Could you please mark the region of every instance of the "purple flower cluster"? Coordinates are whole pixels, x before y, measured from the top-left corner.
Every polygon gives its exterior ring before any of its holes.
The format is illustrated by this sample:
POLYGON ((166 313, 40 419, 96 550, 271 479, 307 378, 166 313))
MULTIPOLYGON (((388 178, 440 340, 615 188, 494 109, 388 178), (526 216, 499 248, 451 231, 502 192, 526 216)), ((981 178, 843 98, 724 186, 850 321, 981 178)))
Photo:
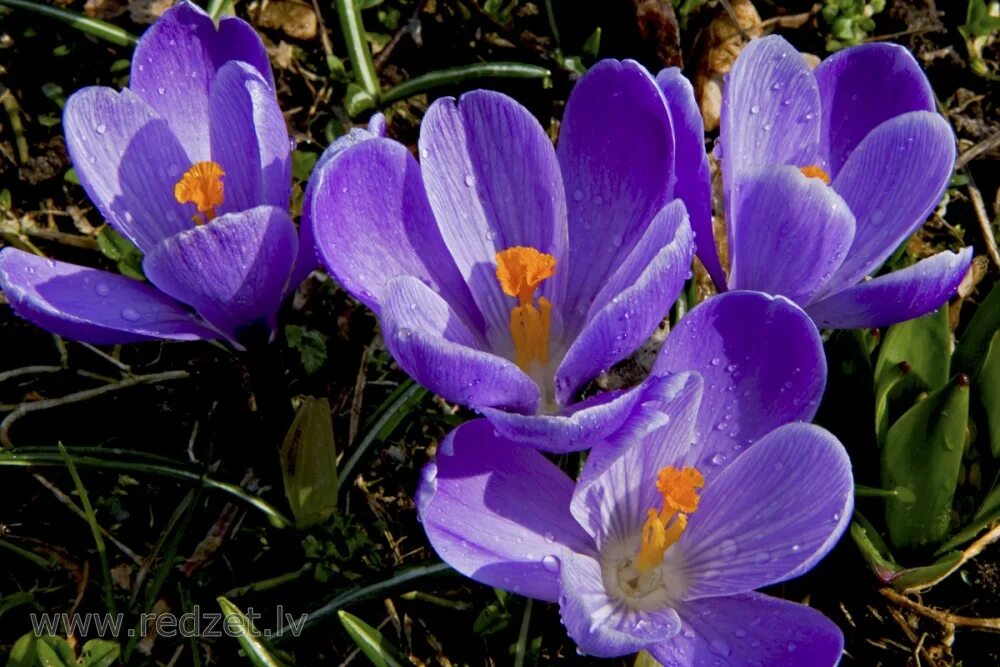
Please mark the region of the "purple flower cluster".
POLYGON ((836 626, 811 608, 753 592, 806 572, 834 546, 848 523, 854 498, 851 466, 842 444, 811 421, 827 381, 819 328, 878 327, 927 313, 947 301, 968 269, 972 250, 937 255, 898 272, 872 277, 938 203, 952 173, 956 142, 915 59, 898 46, 874 44, 843 50, 811 72, 799 54, 778 36, 755 40, 741 54, 726 84, 718 150, 724 188, 729 271, 719 261, 713 231, 710 165, 693 89, 676 68, 653 75, 633 61, 602 60, 580 79, 568 100, 556 148, 534 116, 508 96, 482 90, 432 103, 423 121, 416 156, 387 136, 382 116, 341 138, 322 156, 308 185, 299 233, 289 215, 290 147, 263 44, 246 22, 226 17, 217 26, 197 7, 184 1, 167 12, 143 37, 135 53, 129 89, 87 88, 68 100, 64 120, 68 149, 84 189, 112 227, 142 250, 147 283, 6 248, 0 255, 0 285, 18 314, 58 334, 93 343, 223 338, 240 347, 251 330, 273 331, 279 304, 319 259, 344 288, 378 315, 386 347, 401 367, 426 387, 483 415, 453 430, 423 472, 416 503, 429 539, 444 561, 477 581, 558 604, 566 630, 585 654, 610 657, 648 650, 664 665, 832 665, 838 661, 844 640, 836 626), (638 350, 658 327, 687 280, 696 252, 721 292, 684 315, 667 337, 646 380, 626 390, 589 392, 591 380, 638 350), (578 479, 572 479, 543 454, 590 450, 578 479))

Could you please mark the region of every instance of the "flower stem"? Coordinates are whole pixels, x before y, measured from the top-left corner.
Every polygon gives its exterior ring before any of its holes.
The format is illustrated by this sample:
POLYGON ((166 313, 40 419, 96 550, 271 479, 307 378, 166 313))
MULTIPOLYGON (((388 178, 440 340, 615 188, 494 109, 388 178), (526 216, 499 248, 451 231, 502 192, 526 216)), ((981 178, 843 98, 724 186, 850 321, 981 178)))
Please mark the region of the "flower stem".
POLYGON ((336 0, 341 29, 346 43, 349 57, 353 67, 353 76, 364 91, 377 100, 380 94, 380 88, 370 49, 368 46, 359 6, 357 0, 336 0))

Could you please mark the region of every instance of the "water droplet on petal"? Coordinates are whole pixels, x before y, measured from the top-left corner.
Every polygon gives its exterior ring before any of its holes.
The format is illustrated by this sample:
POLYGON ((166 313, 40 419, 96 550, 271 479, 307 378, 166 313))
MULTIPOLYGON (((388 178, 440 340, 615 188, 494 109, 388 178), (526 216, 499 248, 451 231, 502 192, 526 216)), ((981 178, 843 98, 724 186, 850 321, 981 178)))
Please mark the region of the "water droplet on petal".
POLYGON ((727 538, 720 543, 720 555, 725 558, 731 558, 737 555, 739 548, 738 544, 735 539, 727 538))
POLYGON ((140 314, 134 308, 126 307, 121 312, 121 317, 125 320, 130 322, 134 322, 140 320, 140 314))
POLYGON ((542 565, 547 571, 551 572, 555 572, 559 571, 560 567, 560 563, 557 557, 550 555, 545 555, 541 560, 542 565))
POLYGON ((95 287, 95 292, 100 296, 104 297, 109 295, 111 290, 107 284, 103 283, 98 283, 95 287))
POLYGON ((725 657, 731 655, 731 648, 728 643, 720 639, 715 639, 710 642, 710 647, 712 651, 718 655, 725 657))
POLYGON ((555 542, 555 538, 554 534, 550 532, 546 532, 544 535, 544 538, 547 543, 551 544, 555 542))
POLYGON ((464 181, 466 185, 467 186, 472 187, 475 183, 475 178, 474 176, 470 174, 465 176, 464 181))
POLYGON ((157 93, 162 96, 165 95, 166 90, 165 87, 161 86, 157 88, 157 93))
POLYGON ((755 105, 751 106, 750 111, 751 114, 755 114, 759 113, 760 109, 759 105, 755 105))

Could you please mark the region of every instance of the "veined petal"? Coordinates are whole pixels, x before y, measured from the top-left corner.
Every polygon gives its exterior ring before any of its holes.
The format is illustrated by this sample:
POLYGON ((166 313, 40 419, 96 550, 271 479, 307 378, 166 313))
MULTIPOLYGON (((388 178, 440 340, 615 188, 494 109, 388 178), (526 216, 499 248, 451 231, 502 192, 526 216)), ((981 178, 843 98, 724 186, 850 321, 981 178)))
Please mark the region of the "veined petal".
POLYGON ((468 327, 480 337, 483 330, 482 318, 441 236, 426 196, 417 162, 402 144, 385 138, 370 138, 345 149, 315 171, 310 179, 307 208, 304 217, 315 238, 320 258, 332 274, 347 291, 379 314, 385 286, 394 278, 408 275, 419 279, 437 290, 468 327))
POLYGON ((682 464, 697 466, 708 482, 737 454, 777 427, 795 421, 810 421, 816 412, 826 383, 827 368, 821 340, 814 324, 804 312, 788 300, 753 292, 728 292, 707 300, 686 314, 669 334, 654 366, 653 373, 695 371, 702 376, 707 388, 701 401, 694 443, 682 464))
POLYGON ((534 449, 516 446, 495 435, 492 426, 485 420, 475 420, 459 426, 439 446, 435 460, 425 467, 416 495, 417 510, 431 544, 444 561, 463 574, 488 585, 547 601, 556 601, 559 596, 559 555, 565 550, 590 550, 589 540, 567 511, 574 484, 565 473, 534 449))
POLYGON ((277 314, 297 251, 297 238, 294 224, 284 209, 262 206, 241 212, 223 215, 206 224, 164 240, 145 256, 143 267, 151 282, 166 293, 196 309, 207 320, 238 343, 244 329, 252 325, 263 325, 269 332, 273 330, 277 314))
POLYGON ((168 124, 186 151, 191 163, 210 159, 209 126, 209 86, 218 69, 231 60, 244 61, 255 67, 273 91, 274 85, 266 50, 258 35, 250 25, 234 16, 221 19, 217 30, 208 14, 191 2, 182 1, 166 11, 141 37, 133 55, 129 88, 147 102, 168 124))
POLYGON ((661 71, 656 78, 669 108, 676 146, 675 155, 675 173, 677 179, 673 195, 682 200, 688 213, 697 245, 697 254, 719 291, 726 290, 726 276, 721 266, 715 241, 712 217, 711 178, 702 117, 690 82, 681 72, 679 68, 671 67, 661 71))
POLYGON ((955 136, 948 122, 937 113, 919 111, 898 116, 883 123, 865 137, 850 155, 832 185, 850 207, 856 218, 856 231, 853 243, 844 262, 832 278, 824 294, 830 294, 838 289, 854 284, 866 275, 875 271, 895 249, 920 227, 940 201, 951 177, 955 156, 955 136))
POLYGON ((735 241, 729 245, 731 266, 729 284, 732 289, 757 291, 784 296, 804 307, 831 277, 844 260, 854 236, 855 221, 851 210, 839 195, 820 179, 807 177, 792 165, 767 167, 750 167, 743 171, 731 198, 732 229, 735 241))
MULTIPOLYGON (((814 72, 819 88, 823 120, 819 162, 834 179, 853 150, 872 131, 885 121, 911 111, 936 111, 935 96, 921 67, 907 49, 897 44, 879 42, 860 45, 844 49, 825 59, 814 72)), ((925 166, 930 163, 925 160, 917 160, 925 166)))
POLYGON ((818 85, 807 65, 797 50, 781 37, 773 35, 750 41, 737 58, 724 88, 720 128, 720 140, 722 148, 722 170, 728 194, 743 168, 752 165, 780 165, 807 166, 815 163, 820 133, 821 112, 818 85))
POLYGON ((299 237, 300 249, 290 285, 297 287, 320 263, 315 239, 313 201, 316 194, 317 184, 321 181, 319 177, 320 169, 344 152, 347 148, 371 139, 385 137, 386 125, 383 114, 375 113, 370 120, 367 128, 352 128, 348 133, 337 138, 330 144, 317 161, 306 187, 302 204, 302 214, 299 227, 299 237))
POLYGON ((206 326, 188 308, 146 283, 96 269, 50 260, 12 248, 0 249, 0 286, 17 314, 44 329, 71 339, 96 344, 116 344, 160 339, 189 340, 221 338, 220 334, 206 326))
POLYGON ((647 511, 663 504, 656 483, 659 470, 665 466, 678 464, 691 446, 696 418, 703 391, 702 379, 695 373, 683 373, 666 378, 652 378, 642 398, 626 425, 604 441, 596 442, 573 495, 571 510, 575 518, 594 540, 600 552, 609 541, 626 541, 640 534, 647 511))
POLYGON ((562 453, 584 450, 615 431, 623 424, 642 395, 641 386, 625 391, 608 391, 571 405, 554 414, 522 414, 484 407, 480 411, 493 424, 497 431, 512 441, 544 451, 562 453))
POLYGON ((261 205, 269 205, 284 209, 289 208, 291 192, 291 153, 286 125, 273 90, 255 68, 245 62, 231 61, 222 67, 212 81, 209 98, 211 123, 210 134, 212 160, 223 167, 224 200, 219 213, 241 211, 261 205))
POLYGON ((399 365, 423 385, 448 400, 478 409, 496 407, 519 412, 534 413, 539 400, 539 387, 511 361, 486 351, 482 337, 470 330, 445 300, 419 280, 410 276, 401 276, 388 282, 383 290, 380 319, 387 348, 399 365))
POLYGON ((694 241, 682 201, 676 199, 659 213, 617 269, 606 279, 602 287, 594 297, 583 329, 573 342, 556 372, 557 399, 567 405, 581 386, 604 370, 630 355, 646 341, 669 311, 690 272, 694 241))
POLYGON ((935 310, 952 297, 968 270, 973 256, 972 247, 967 247, 957 253, 946 251, 920 261, 914 265, 838 291, 810 305, 806 310, 820 328, 867 328, 880 327, 921 316, 935 310))
POLYGON ((673 638, 649 647, 649 651, 663 667, 696 667, 724 660, 725 664, 752 667, 832 667, 838 663, 843 650, 843 636, 837 625, 815 610, 803 605, 757 593, 747 593, 728 597, 712 598, 685 603, 681 610, 683 630, 673 638))
POLYGON ((651 74, 635 61, 603 60, 590 69, 576 84, 568 100, 560 130, 558 153, 565 188, 570 230, 569 262, 565 266, 570 285, 564 310, 568 329, 573 331, 608 277, 616 269, 639 240, 654 217, 671 198, 675 177, 674 160, 675 148, 669 113, 662 94, 651 74))
POLYGON ((567 276, 566 201, 553 145, 536 119, 513 99, 495 92, 479 90, 464 94, 460 99, 442 98, 433 103, 424 117, 419 141, 422 173, 427 196, 443 238, 485 320, 487 338, 495 350, 510 347, 509 319, 516 301, 504 294, 495 274, 497 252, 516 246, 527 246, 556 257, 556 274, 541 285, 538 294, 547 298, 557 310, 563 308, 567 276))
POLYGON ((827 431, 809 424, 788 424, 768 434, 705 484, 698 511, 690 516, 687 529, 678 543, 680 576, 688 581, 686 600, 743 593, 798 576, 812 568, 837 542, 850 521, 854 490, 850 459, 840 442, 827 431))
POLYGON ((560 610, 563 625, 582 653, 599 657, 618 657, 639 651, 653 643, 675 635, 681 628, 680 618, 675 610, 669 607, 648 611, 637 611, 610 597, 606 592, 599 562, 589 555, 566 552, 562 558, 560 610))
POLYGON ((146 103, 127 89, 119 93, 105 87, 89 87, 76 92, 67 100, 63 117, 67 148, 82 185, 103 216, 117 231, 146 252, 164 238, 193 227, 193 222, 174 197, 174 186, 189 165, 186 154, 168 126, 146 103))

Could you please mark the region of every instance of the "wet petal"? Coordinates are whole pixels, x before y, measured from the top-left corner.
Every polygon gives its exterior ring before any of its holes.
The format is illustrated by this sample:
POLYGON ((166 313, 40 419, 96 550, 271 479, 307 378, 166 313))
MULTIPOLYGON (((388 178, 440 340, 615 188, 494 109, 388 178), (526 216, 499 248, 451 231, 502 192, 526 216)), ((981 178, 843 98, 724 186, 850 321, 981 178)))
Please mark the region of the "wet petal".
POLYGON ((568 509, 573 483, 565 473, 535 450, 517 446, 497 436, 487 420, 475 420, 459 426, 440 444, 434 461, 425 467, 416 495, 416 503, 420 518, 431 544, 444 561, 463 574, 488 585, 547 601, 557 601, 559 594, 559 555, 565 549, 588 550, 589 540, 570 515, 568 509))
POLYGON ((277 314, 297 251, 296 227, 284 210, 263 206, 241 212, 223 215, 206 224, 164 240, 144 257, 143 267, 151 282, 171 296, 192 306, 207 320, 235 341, 239 340, 244 329, 252 325, 263 325, 269 332, 273 330, 277 314))
POLYGON ((688 602, 681 607, 683 630, 672 639, 649 647, 651 654, 665 667, 697 667, 722 661, 726 664, 748 667, 833 667, 840 659, 844 642, 840 629, 822 614, 804 605, 756 593, 688 602))
POLYGON ((729 292, 709 299, 686 314, 668 336, 654 367, 653 373, 695 371, 703 377, 705 385, 696 431, 696 442, 682 464, 698 466, 708 481, 738 453, 777 427, 795 421, 810 421, 815 414, 826 383, 827 367, 821 341, 813 323, 803 311, 786 299, 753 292, 729 292))
POLYGON ((509 319, 516 301, 503 293, 495 274, 496 253, 511 247, 527 246, 556 257, 556 275, 544 282, 538 292, 560 309, 564 303, 567 268, 566 212, 562 181, 552 144, 537 120, 515 100, 498 93, 480 90, 463 95, 459 100, 444 97, 432 104, 424 118, 419 142, 423 177, 429 201, 444 240, 485 319, 487 336, 496 350, 510 346, 509 319))
POLYGON ((744 453, 705 485, 698 511, 690 516, 687 529, 678 544, 679 576, 688 580, 685 600, 742 593, 798 576, 812 568, 837 542, 850 521, 854 489, 850 460, 844 448, 834 436, 817 426, 806 424, 789 424, 773 431, 744 453))
POLYGON ((68 151, 82 185, 103 216, 117 231, 146 252, 162 239, 193 227, 190 216, 174 198, 174 185, 190 165, 183 149, 165 122, 144 102, 128 90, 117 93, 109 88, 92 87, 79 90, 67 100, 63 120, 68 151))
POLYGON ((973 255, 972 248, 968 247, 957 253, 946 251, 925 259, 910 267, 846 288, 810 305, 806 310, 820 328, 867 328, 880 327, 921 316, 938 308, 953 296, 969 268, 973 255))
POLYGON ((670 199, 674 180, 674 143, 668 110, 656 82, 647 70, 634 61, 603 60, 590 69, 575 86, 568 101, 560 130, 558 154, 565 187, 570 229, 569 263, 565 267, 570 283, 565 311, 569 330, 573 330, 608 277, 621 263, 641 237, 654 217, 670 199))
POLYGON ((100 270, 51 260, 11 248, 5 248, 0 253, 0 286, 16 314, 47 330, 70 339, 97 344, 117 344, 159 339, 190 340, 220 338, 221 334, 206 327, 188 308, 146 283, 100 270))
POLYGON ((475 408, 495 407, 533 414, 539 399, 538 386, 511 361, 486 351, 482 337, 468 329, 462 319, 438 294, 414 277, 402 276, 392 280, 384 287, 381 305, 381 323, 387 348, 399 365, 423 385, 448 400, 475 408))

